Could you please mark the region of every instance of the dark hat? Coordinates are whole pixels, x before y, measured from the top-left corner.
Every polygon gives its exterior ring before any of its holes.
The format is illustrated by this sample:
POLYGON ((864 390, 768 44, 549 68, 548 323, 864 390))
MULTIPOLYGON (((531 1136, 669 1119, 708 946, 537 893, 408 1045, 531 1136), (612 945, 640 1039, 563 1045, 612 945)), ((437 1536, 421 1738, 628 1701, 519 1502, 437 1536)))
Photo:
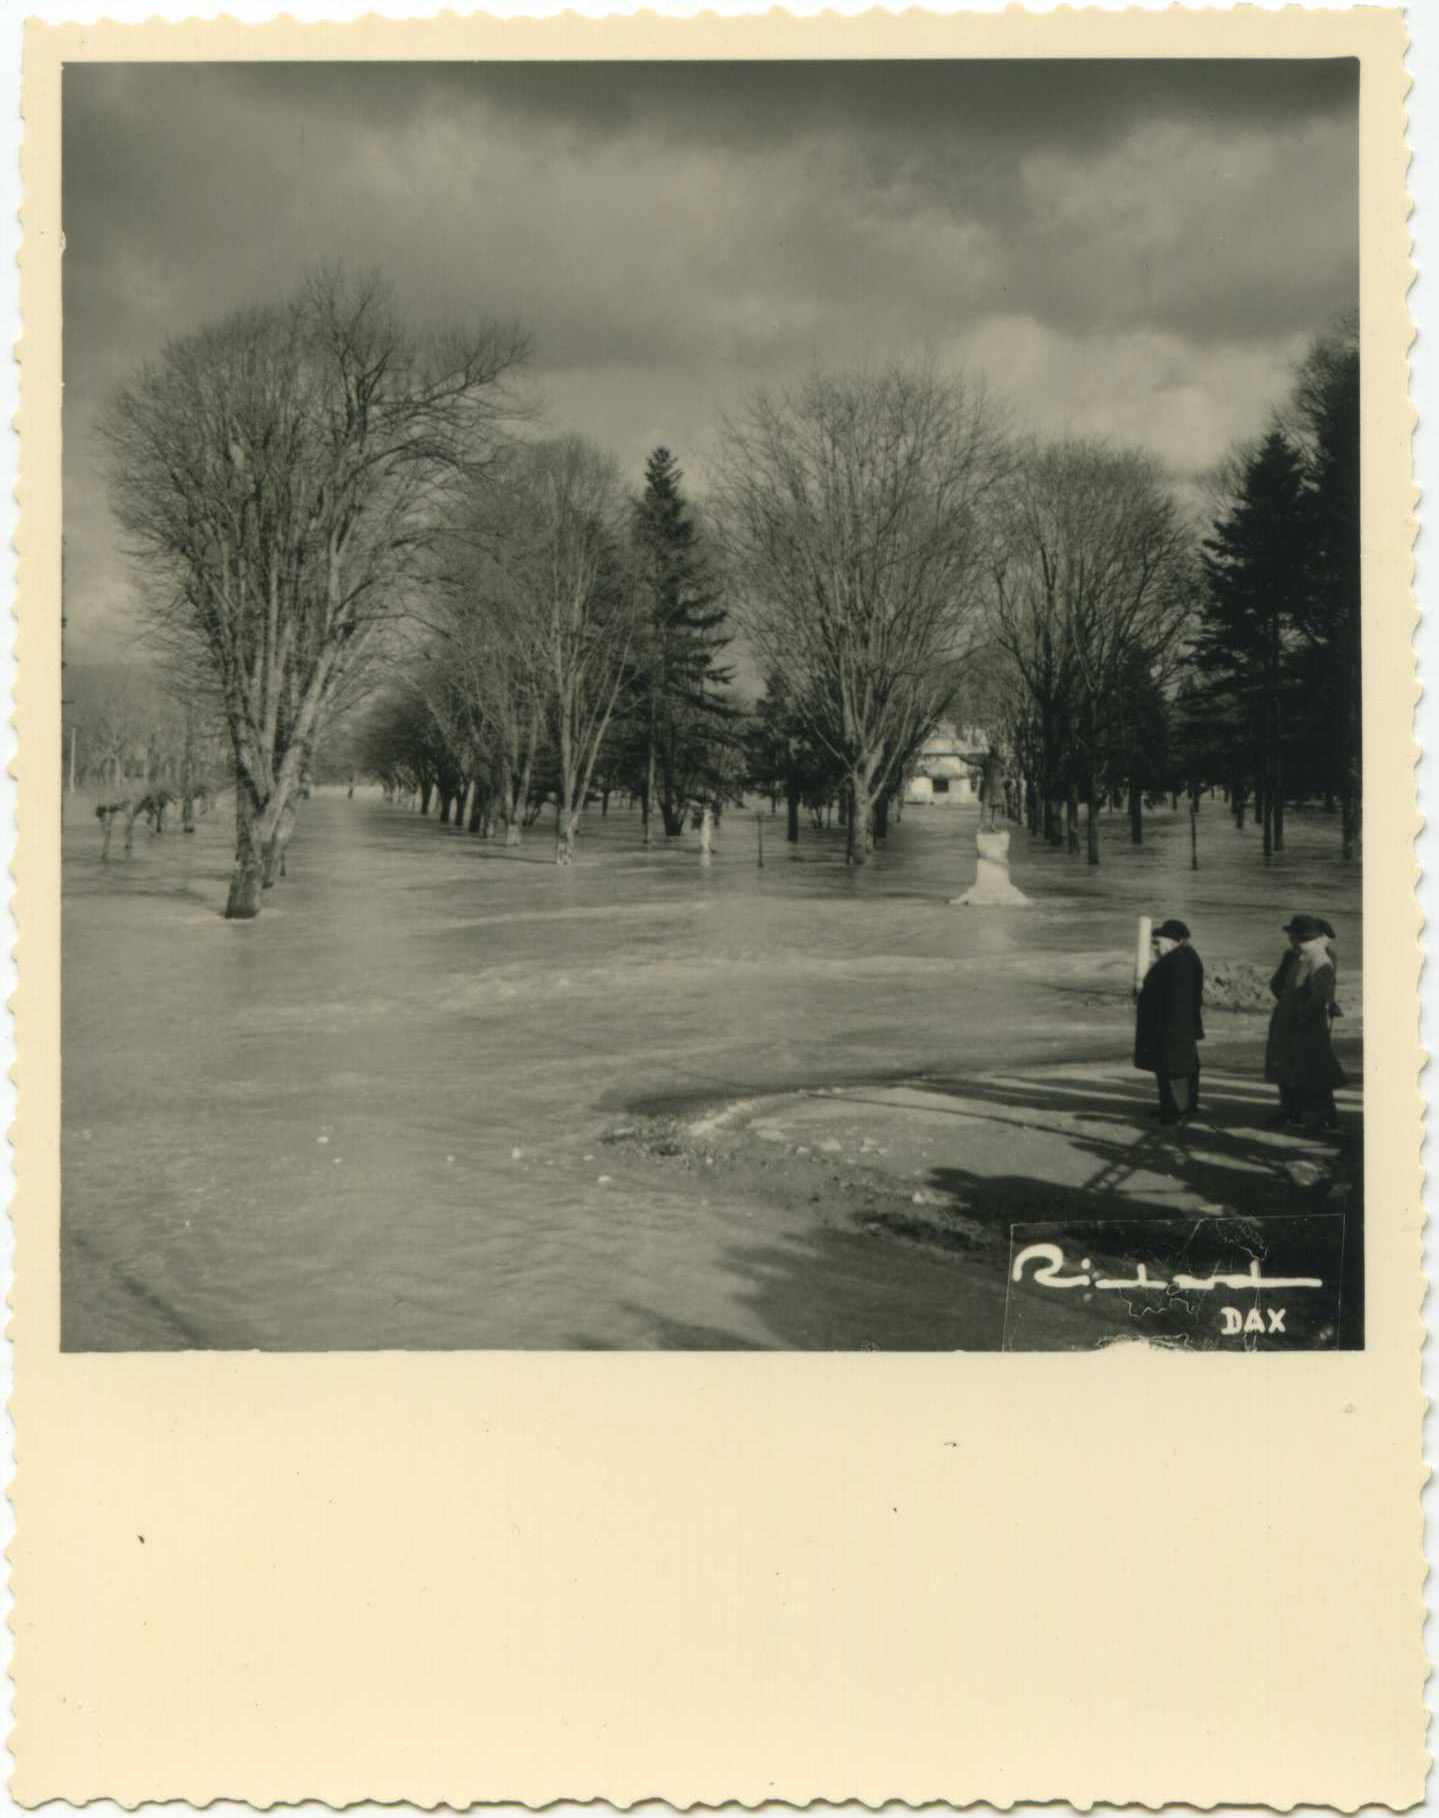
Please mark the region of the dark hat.
POLYGON ((1337 939, 1336 933, 1329 921, 1322 917, 1315 917, 1314 919, 1320 932, 1328 939, 1333 940, 1337 939))
POLYGON ((1169 918, 1153 931, 1156 935, 1178 941, 1188 940, 1190 936, 1190 931, 1186 924, 1176 918, 1169 918))
POLYGON ((1284 927, 1283 931, 1301 940, 1314 939, 1324 934, 1325 930, 1318 920, 1311 916, 1297 913, 1284 927))

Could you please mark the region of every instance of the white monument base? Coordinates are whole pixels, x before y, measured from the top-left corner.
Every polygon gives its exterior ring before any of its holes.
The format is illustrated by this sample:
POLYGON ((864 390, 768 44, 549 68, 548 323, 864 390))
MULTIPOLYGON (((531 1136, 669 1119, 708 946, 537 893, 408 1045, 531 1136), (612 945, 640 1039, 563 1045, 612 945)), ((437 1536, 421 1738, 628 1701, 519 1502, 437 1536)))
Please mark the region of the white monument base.
POLYGON ((976 834, 977 872, 975 884, 960 897, 950 900, 954 906, 1000 907, 1005 906, 1029 906, 1031 900, 1011 884, 1009 874, 1009 856, 1010 834, 1006 831, 976 834))

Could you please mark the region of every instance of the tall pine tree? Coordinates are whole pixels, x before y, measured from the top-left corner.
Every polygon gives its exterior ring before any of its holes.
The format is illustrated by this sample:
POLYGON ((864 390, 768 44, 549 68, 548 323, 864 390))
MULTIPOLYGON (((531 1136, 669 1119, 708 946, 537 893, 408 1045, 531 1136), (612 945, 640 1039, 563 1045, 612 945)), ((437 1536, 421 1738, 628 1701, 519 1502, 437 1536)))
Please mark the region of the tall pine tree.
POLYGON ((1314 518, 1301 455, 1278 428, 1271 430, 1243 464, 1231 507, 1204 545, 1207 597, 1195 646, 1196 659, 1218 719, 1224 720, 1231 791, 1237 801, 1252 788, 1266 854, 1283 849, 1284 757, 1290 699, 1289 664, 1293 636, 1308 614, 1314 518))
POLYGON ((1340 796, 1344 857, 1358 857, 1362 817, 1362 719, 1360 513, 1360 370, 1356 323, 1348 321, 1314 344, 1300 367, 1290 414, 1305 457, 1312 521, 1312 582, 1300 627, 1305 637, 1298 659, 1315 721, 1329 728, 1325 747, 1332 760, 1324 783, 1340 796))
POLYGON ((645 844, 651 843, 653 811, 658 804, 666 836, 682 832, 688 807, 717 798, 726 772, 719 758, 720 748, 732 737, 733 707, 727 696, 733 671, 720 660, 729 640, 725 613, 719 605, 690 509, 681 492, 682 473, 670 451, 661 445, 647 458, 645 491, 637 509, 636 531, 648 604, 648 634, 637 666, 634 725, 639 733, 640 776, 638 780, 645 844))

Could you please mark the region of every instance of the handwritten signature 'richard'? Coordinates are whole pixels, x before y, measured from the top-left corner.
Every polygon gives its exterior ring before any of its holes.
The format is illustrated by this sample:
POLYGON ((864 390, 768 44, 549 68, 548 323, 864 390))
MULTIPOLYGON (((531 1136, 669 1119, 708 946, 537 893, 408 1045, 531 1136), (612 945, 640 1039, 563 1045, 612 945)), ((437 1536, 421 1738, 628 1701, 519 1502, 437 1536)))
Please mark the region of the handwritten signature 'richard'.
POLYGON ((1319 1289, 1324 1285, 1320 1277, 1265 1277, 1257 1260, 1251 1262, 1246 1272, 1214 1272, 1201 1276, 1178 1271, 1171 1277, 1151 1276, 1145 1264, 1139 1263, 1133 1277, 1093 1275, 1090 1258, 1083 1258, 1077 1273, 1063 1274, 1068 1262, 1061 1246, 1051 1242, 1029 1244, 1014 1257, 1010 1279, 1017 1284, 1027 1279, 1035 1284, 1056 1289, 1092 1287, 1097 1290, 1131 1290, 1211 1292, 1220 1289, 1240 1290, 1319 1289), (1038 1265, 1026 1275, 1031 1265, 1038 1265))

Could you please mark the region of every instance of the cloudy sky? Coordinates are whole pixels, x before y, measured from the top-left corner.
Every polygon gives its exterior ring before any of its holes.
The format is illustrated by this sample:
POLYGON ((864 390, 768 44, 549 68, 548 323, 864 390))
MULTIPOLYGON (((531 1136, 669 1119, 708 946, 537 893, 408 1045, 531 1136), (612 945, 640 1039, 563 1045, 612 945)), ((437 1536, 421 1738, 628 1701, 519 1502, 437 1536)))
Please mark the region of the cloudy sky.
POLYGON ((582 431, 613 450, 637 482, 649 448, 668 443, 700 491, 715 423, 755 383, 786 384, 812 367, 930 354, 943 365, 983 370, 1026 427, 1145 443, 1184 477, 1260 428, 1306 341, 1357 298, 1357 65, 1351 62, 1013 62, 1008 63, 68 66, 64 92, 65 507, 70 655, 116 657, 127 646, 128 584, 107 513, 91 430, 102 399, 167 341, 238 306, 285 295, 316 265, 378 266, 417 318, 516 317, 534 334, 533 369, 555 427, 582 431))

